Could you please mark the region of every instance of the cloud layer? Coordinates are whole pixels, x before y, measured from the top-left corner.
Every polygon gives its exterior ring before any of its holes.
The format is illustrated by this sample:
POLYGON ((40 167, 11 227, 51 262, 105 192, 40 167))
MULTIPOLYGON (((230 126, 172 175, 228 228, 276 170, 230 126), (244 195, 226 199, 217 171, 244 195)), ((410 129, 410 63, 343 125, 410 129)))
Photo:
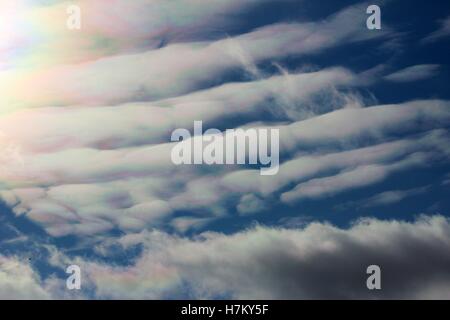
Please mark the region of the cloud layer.
MULTIPOLYGON (((67 0, 43 4, 24 0, 0 6, 0 21, 5 21, 7 32, 0 30, 0 200, 9 208, 0 214, 5 232, 0 229, 0 259, 0 298, 210 298, 227 297, 243 299, 350 298, 449 298, 449 220, 443 216, 423 217, 415 221, 364 219, 344 230, 327 223, 313 222, 300 229, 285 227, 290 222, 319 221, 309 203, 336 206, 336 212, 382 208, 429 192, 436 182, 412 178, 417 174, 448 172, 449 156, 450 100, 435 94, 413 95, 391 102, 391 95, 379 100, 372 93, 379 85, 388 86, 395 96, 396 88, 446 73, 442 62, 414 61, 405 66, 395 66, 395 58, 377 65, 362 66, 367 59, 359 50, 367 47, 371 59, 402 44, 405 36, 383 21, 383 30, 371 31, 365 27, 367 3, 352 5, 319 15, 310 13, 301 1, 242 0, 218 1, 115 0, 78 0, 83 14, 82 28, 78 33, 65 29, 67 0), (171 160, 171 132, 177 128, 193 129, 194 121, 202 120, 204 129, 219 128, 216 140, 226 139, 226 129, 266 128, 280 131, 280 169, 276 176, 262 177, 259 168, 242 165, 212 166, 175 166, 171 160), (86 290, 71 295, 64 287, 64 266, 75 263, 82 266, 86 290), (367 291, 365 267, 377 263, 383 268, 383 291, 376 293, 367 291), (297 1, 300 17, 253 18, 255 11, 279 5, 287 13, 297 1), (27 249, 46 253, 36 265, 25 258, 27 249), (408 173, 415 185, 397 183, 408 173), (264 216, 268 226, 253 227, 264 216), (332 202, 340 197, 346 199, 340 206, 332 202), (275 221, 285 221, 283 229, 275 221)), ((428 38, 435 41, 445 36, 445 24, 428 38)), ((444 188, 449 176, 437 181, 444 188)), ((349 222, 347 216, 339 218, 344 226, 349 222)))
MULTIPOLYGON (((106 253, 119 247, 126 248, 140 244, 144 245, 144 252, 134 264, 124 267, 117 267, 80 258, 75 261, 82 269, 85 275, 84 286, 91 286, 98 298, 135 299, 160 299, 181 296, 197 299, 224 297, 239 299, 400 299, 450 299, 450 259, 441 253, 450 250, 450 222, 442 216, 420 218, 414 222, 386 221, 363 219, 347 229, 340 229, 324 223, 312 223, 301 229, 292 229, 257 227, 228 236, 217 233, 204 233, 193 239, 182 238, 155 231, 125 236, 112 243, 105 243, 97 250, 106 253), (381 267, 382 291, 371 291, 366 288, 367 267, 375 264, 381 267)), ((39 282, 26 266, 16 265, 17 261, 2 261, 0 275, 6 275, 7 269, 15 264, 14 275, 18 269, 25 271, 28 276, 21 281, 24 290, 10 292, 8 297, 21 297, 22 292, 27 291, 30 297, 53 297, 61 293, 56 286, 39 282)), ((56 265, 63 264, 67 258, 57 253, 53 260, 56 265)))

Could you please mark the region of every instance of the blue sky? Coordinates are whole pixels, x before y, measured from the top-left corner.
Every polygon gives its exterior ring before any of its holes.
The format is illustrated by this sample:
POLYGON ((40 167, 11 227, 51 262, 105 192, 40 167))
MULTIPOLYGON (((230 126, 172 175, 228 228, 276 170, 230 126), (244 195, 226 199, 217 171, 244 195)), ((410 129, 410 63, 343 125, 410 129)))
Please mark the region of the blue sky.
POLYGON ((0 145, 4 152, 0 162, 0 299, 118 299, 234 298, 238 299, 381 298, 450 298, 450 137, 450 7, 447 1, 373 1, 247 0, 230 2, 181 0, 169 4, 161 0, 116 1, 112 6, 102 0, 78 1, 20 1, 0 7, 8 33, 0 33, 0 58, 0 145), (179 127, 191 130, 195 120, 203 120, 204 127, 226 129, 261 126, 280 129, 280 171, 276 176, 260 177, 258 168, 243 165, 177 166, 170 162, 171 132, 179 127), (365 289, 365 268, 370 264, 380 264, 387 282, 380 293, 365 289), (67 265, 80 265, 83 275, 82 290, 70 291, 65 286, 67 265), (382 30, 366 29, 366 8, 372 3, 381 7, 382 30), (72 4, 81 6, 81 30, 66 29, 67 7, 72 4))

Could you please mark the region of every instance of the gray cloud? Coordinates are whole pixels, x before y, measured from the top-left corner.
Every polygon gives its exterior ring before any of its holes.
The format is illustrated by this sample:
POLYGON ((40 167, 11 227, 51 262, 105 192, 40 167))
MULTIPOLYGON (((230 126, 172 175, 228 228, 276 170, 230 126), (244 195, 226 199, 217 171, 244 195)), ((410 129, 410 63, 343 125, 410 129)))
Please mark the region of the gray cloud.
MULTIPOLYGON (((414 223, 394 220, 361 219, 347 229, 340 229, 329 224, 314 222, 306 223, 300 228, 270 228, 261 226, 229 235, 211 232, 199 234, 193 239, 174 236, 158 231, 146 231, 126 235, 116 240, 110 239, 98 245, 97 249, 100 254, 107 256, 120 248, 125 249, 140 244, 144 246, 143 254, 129 266, 115 266, 78 257, 70 257, 55 248, 47 248, 51 254, 48 262, 56 267, 61 268, 74 263, 81 267, 83 274, 83 287, 93 289, 97 298, 108 299, 157 299, 173 297, 181 294, 187 297, 198 299, 225 297, 242 299, 450 299, 450 281, 450 221, 442 216, 421 216, 414 223), (367 266, 376 264, 381 268, 381 291, 371 291, 366 288, 367 266)), ((83 292, 71 297, 63 288, 65 280, 53 278, 42 280, 30 266, 18 258, 1 256, 0 261, 0 296, 12 299, 83 298, 83 292)))
POLYGON ((260 227, 229 236, 211 233, 205 234, 197 240, 173 237, 159 232, 147 232, 122 238, 120 242, 124 247, 139 243, 145 243, 147 248, 143 256, 132 266, 124 268, 85 262, 83 266, 96 287, 98 296, 106 298, 160 298, 168 297, 175 292, 185 292, 190 298, 212 298, 223 295, 239 299, 331 299, 371 298, 404 299, 450 299, 450 257, 446 254, 450 249, 450 223, 445 217, 423 217, 412 223, 398 221, 362 220, 346 230, 319 223, 312 223, 303 229, 273 229, 260 227), (366 287, 366 268, 373 264, 380 265, 382 272, 382 291, 369 291, 366 287))

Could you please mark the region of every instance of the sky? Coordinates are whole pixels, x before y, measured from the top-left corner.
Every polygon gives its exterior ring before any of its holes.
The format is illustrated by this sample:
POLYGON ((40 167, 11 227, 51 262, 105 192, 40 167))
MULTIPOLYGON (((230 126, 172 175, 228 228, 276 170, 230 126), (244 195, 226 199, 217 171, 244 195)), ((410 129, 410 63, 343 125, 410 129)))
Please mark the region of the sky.
POLYGON ((384 1, 240 0, 78 0, 1 0, 0 8, 0 299, 450 299, 450 5, 448 1, 388 0, 384 1), (171 133, 180 127, 192 131, 195 121, 202 121, 205 129, 269 128, 279 130, 280 166, 277 175, 262 176, 258 167, 246 165, 175 165, 171 160, 171 133), (382 290, 367 290, 367 266, 378 265, 382 272, 382 290), (81 290, 67 290, 67 266, 79 265, 82 277, 81 290), (381 8, 381 29, 369 30, 366 25, 368 6, 375 4, 381 8), (81 9, 81 29, 67 28, 68 8, 73 4, 81 9))

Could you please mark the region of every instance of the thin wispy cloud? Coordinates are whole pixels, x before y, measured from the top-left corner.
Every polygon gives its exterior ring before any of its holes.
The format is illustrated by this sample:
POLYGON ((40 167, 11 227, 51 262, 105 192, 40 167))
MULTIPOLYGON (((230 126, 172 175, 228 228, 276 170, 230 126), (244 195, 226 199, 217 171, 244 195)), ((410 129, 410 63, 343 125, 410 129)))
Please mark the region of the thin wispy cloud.
POLYGON ((450 36, 450 16, 449 16, 444 19, 439 21, 439 23, 440 27, 435 31, 430 34, 423 39, 422 38, 422 43, 430 43, 435 42, 441 39, 445 39, 445 38, 450 36))
POLYGON ((411 82, 415 81, 424 80, 432 77, 437 75, 439 71, 439 65, 427 64, 429 65, 421 65, 411 66, 395 72, 388 75, 383 78, 388 81, 397 82, 411 82))

